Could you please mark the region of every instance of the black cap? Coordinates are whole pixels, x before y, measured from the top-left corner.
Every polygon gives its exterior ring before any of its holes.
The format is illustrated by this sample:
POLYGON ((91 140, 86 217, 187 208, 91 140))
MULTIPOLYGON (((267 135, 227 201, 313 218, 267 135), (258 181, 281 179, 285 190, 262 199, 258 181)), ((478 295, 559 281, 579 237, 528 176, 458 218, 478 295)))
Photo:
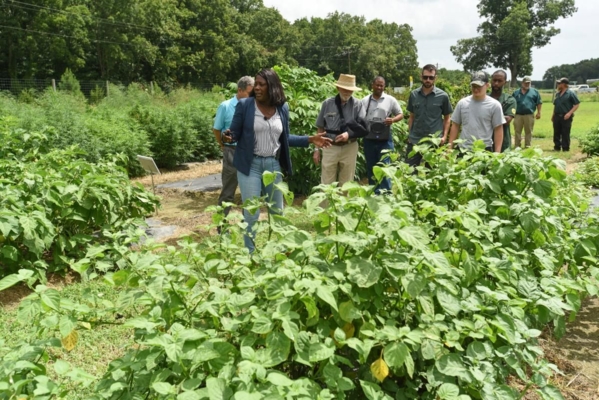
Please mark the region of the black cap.
POLYGON ((489 76, 486 72, 482 71, 476 71, 478 72, 474 72, 471 76, 471 80, 470 85, 474 84, 479 86, 483 86, 484 84, 489 83, 489 76))
POLYGON ((569 82, 568 78, 564 77, 562 78, 558 80, 557 79, 557 83, 560 83, 569 84, 569 82))

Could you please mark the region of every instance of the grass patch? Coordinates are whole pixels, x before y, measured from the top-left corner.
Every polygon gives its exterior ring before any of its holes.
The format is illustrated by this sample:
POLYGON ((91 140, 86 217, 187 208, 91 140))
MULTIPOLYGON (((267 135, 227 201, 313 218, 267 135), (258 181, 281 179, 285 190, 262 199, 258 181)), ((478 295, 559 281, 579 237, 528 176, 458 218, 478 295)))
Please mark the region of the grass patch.
MULTIPOLYGON (((571 134, 573 138, 580 138, 584 136, 593 128, 599 124, 599 102, 582 102, 574 117, 571 134)), ((553 138, 553 126, 551 120, 551 116, 553 112, 553 106, 551 103, 551 97, 549 96, 547 100, 543 99, 542 118, 535 121, 534 131, 533 136, 536 138, 553 138)), ((511 136, 515 136, 513 132, 511 136)))
POLYGON ((569 163, 576 163, 580 161, 586 156, 582 153, 579 140, 575 139, 572 140, 570 150, 569 152, 554 152, 553 149, 554 147, 552 138, 537 138, 533 140, 532 145, 535 147, 540 147, 543 151, 545 156, 549 156, 561 159, 569 163))
MULTIPOLYGON (((79 341, 75 347, 70 353, 63 349, 52 349, 51 353, 54 358, 63 360, 99 378, 104 374, 110 361, 120 357, 133 343, 133 329, 124 327, 120 324, 103 326, 90 330, 79 329, 79 341)), ((17 306, 14 301, 7 304, 0 304, 0 337, 4 340, 7 347, 13 346, 20 342, 30 342, 38 338, 38 331, 32 326, 31 321, 20 318, 17 306)), ((91 281, 89 282, 74 282, 63 287, 61 291, 70 298, 81 300, 90 292, 99 293, 104 301, 114 302, 120 293, 113 287, 100 281, 91 281)), ((94 391, 94 384, 87 387, 77 386, 70 387, 69 399, 83 399, 91 397, 94 391)), ((50 362, 48 366, 48 376, 52 379, 57 379, 50 362)), ((125 322, 116 318, 115 322, 125 322)), ((11 288, 6 292, 19 289, 11 288)), ((0 359, 4 355, 0 352, 0 359)))

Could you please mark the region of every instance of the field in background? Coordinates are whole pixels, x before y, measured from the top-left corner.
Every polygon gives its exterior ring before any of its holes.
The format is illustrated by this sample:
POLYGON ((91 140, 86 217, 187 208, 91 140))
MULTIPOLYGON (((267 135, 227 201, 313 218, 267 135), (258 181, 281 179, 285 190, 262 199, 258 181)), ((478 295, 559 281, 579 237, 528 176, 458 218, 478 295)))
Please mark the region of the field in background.
MULTIPOLYGON (((571 133, 573 138, 580 138, 587 134, 591 129, 599 125, 599 94, 586 94, 580 96, 581 104, 578 111, 575 114, 571 133)), ((535 122, 534 137, 543 138, 553 138, 553 129, 551 120, 551 116, 553 112, 552 95, 551 91, 541 91, 543 103, 541 119, 535 122)))

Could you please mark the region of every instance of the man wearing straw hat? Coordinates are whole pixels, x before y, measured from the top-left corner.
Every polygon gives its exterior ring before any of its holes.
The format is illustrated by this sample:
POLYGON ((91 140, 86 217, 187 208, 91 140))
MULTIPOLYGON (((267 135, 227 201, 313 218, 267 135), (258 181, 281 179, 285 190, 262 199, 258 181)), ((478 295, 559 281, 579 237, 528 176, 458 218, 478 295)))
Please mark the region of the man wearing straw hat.
POLYGON ((321 183, 327 184, 338 182, 340 186, 349 181, 353 180, 355 175, 358 146, 357 139, 366 136, 368 132, 366 128, 365 113, 361 102, 352 96, 354 91, 362 90, 355 85, 355 75, 341 74, 336 84, 338 95, 324 101, 316 122, 318 133, 326 132, 328 137, 333 140, 334 145, 322 150, 322 163, 319 150, 315 150, 313 157, 316 164, 322 164, 321 183))

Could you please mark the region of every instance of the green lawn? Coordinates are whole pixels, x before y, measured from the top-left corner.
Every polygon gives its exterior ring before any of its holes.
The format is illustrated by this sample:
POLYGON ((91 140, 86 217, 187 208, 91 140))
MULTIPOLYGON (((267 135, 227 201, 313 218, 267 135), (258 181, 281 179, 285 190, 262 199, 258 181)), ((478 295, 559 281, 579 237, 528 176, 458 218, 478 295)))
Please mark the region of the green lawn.
MULTIPOLYGON (((593 128, 599 125, 599 102, 593 101, 587 101, 586 94, 585 97, 581 97, 581 103, 579 108, 575 115, 571 131, 572 137, 577 138, 583 137, 593 128)), ((543 138, 553 138, 553 129, 551 120, 551 116, 553 111, 553 106, 551 102, 551 93, 542 92, 543 107, 542 108, 542 119, 535 121, 534 133, 534 137, 543 138)))

